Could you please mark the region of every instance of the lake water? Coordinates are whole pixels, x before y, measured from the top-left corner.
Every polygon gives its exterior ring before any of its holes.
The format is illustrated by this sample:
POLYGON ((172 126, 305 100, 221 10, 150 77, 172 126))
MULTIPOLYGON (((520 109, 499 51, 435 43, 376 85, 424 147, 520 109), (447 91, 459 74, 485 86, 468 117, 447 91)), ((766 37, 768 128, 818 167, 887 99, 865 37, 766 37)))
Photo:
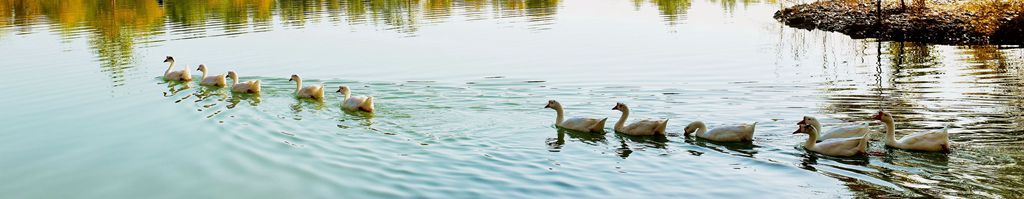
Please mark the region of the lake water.
POLYGON ((294 1, 290 0, 80 1, 0 0, 0 68, 5 74, 0 86, 0 180, 0 198, 383 198, 406 197, 453 198, 579 198, 697 197, 702 198, 844 198, 865 196, 1024 198, 1024 51, 1017 46, 951 46, 855 39, 841 34, 790 28, 771 19, 773 12, 794 2, 715 0, 390 0, 294 1), (881 109, 895 113, 899 135, 951 126, 952 154, 906 152, 887 148, 879 141, 871 142, 870 157, 834 158, 810 154, 800 147, 806 136, 791 134, 803 115, 817 116, 827 126, 865 122, 881 128, 870 116, 881 109), (610 109, 618 102, 629 104, 635 118, 670 118, 669 137, 652 138, 558 131, 553 127, 554 111, 542 108, 549 99, 561 100, 569 116, 610 117, 608 129, 620 114, 610 109), (166 55, 174 55, 179 66, 205 64, 217 75, 235 69, 243 80, 263 80, 263 95, 235 95, 223 90, 162 82, 166 55), (339 94, 328 92, 326 104, 294 99, 289 74, 300 74, 307 84, 325 84, 330 91, 348 84, 356 95, 375 95, 379 113, 372 115, 341 112, 339 94), (686 123, 701 119, 711 126, 759 121, 753 144, 710 143, 680 135, 686 123))

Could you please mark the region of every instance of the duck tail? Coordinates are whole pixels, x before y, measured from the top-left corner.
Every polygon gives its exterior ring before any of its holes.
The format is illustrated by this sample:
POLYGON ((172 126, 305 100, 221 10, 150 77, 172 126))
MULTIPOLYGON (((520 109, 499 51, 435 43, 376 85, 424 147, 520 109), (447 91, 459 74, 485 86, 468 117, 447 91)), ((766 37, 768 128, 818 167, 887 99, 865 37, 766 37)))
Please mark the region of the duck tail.
POLYGON ((947 144, 948 142, 949 136, 948 129, 949 129, 951 125, 947 124, 942 130, 941 132, 943 136, 942 138, 947 144))
POLYGON ((758 122, 753 122, 750 127, 750 133, 746 135, 746 140, 749 141, 753 141, 753 135, 756 130, 756 124, 757 126, 758 122))
POLYGON ((656 129, 656 132, 661 132, 659 133, 665 134, 665 130, 666 130, 669 119, 667 119, 662 121, 661 121, 659 125, 656 129))
POLYGON ((866 136, 868 136, 868 133, 865 133, 860 141, 859 145, 858 146, 861 153, 867 153, 867 150, 869 145, 868 140, 870 139, 866 136))
POLYGON ((360 108, 361 108, 368 112, 373 112, 374 108, 374 104, 373 101, 374 97, 370 96, 368 96, 365 101, 362 102, 362 104, 360 104, 360 108))
POLYGON ((607 118, 604 118, 590 127, 590 131, 593 132, 603 132, 605 124, 607 120, 607 118))
POLYGON ((186 65, 185 65, 183 70, 179 77, 181 81, 191 81, 192 79, 190 71, 188 66, 186 65))
POLYGON ((259 80, 254 80, 254 82, 250 89, 253 93, 260 93, 261 89, 261 81, 259 80))

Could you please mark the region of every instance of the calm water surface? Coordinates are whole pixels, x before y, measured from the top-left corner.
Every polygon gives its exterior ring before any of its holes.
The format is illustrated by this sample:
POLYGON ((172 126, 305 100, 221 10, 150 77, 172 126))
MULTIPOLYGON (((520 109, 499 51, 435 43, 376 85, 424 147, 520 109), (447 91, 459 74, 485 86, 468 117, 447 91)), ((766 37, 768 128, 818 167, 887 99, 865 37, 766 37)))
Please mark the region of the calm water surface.
POLYGON ((839 34, 789 28, 771 19, 772 12, 795 2, 714 0, 439 0, 293 1, 289 0, 141 1, 56 1, 0 0, 0 67, 5 74, 0 86, 0 132, 1 198, 367 198, 587 197, 842 198, 865 196, 1024 198, 1024 52, 1017 46, 947 46, 855 39, 839 34), (953 152, 947 155, 886 149, 881 142, 871 142, 872 156, 858 158, 828 158, 807 153, 798 146, 807 138, 791 134, 802 115, 818 116, 828 126, 872 121, 868 118, 880 109, 895 113, 900 135, 950 126, 953 152), (548 99, 560 99, 570 116, 610 117, 613 123, 620 113, 610 110, 616 101, 629 104, 636 118, 671 118, 669 137, 651 138, 558 131, 552 126, 554 111, 542 108, 548 99), (207 64, 213 74, 237 70, 244 80, 260 79, 265 83, 262 96, 234 95, 224 90, 162 82, 165 55, 174 55, 181 65, 207 64), (326 104, 294 99, 289 74, 301 74, 308 84, 349 85, 355 94, 376 96, 379 113, 372 115, 341 112, 338 94, 330 93, 326 104), (697 119, 713 125, 760 121, 753 144, 713 144, 680 136, 682 127, 697 119))

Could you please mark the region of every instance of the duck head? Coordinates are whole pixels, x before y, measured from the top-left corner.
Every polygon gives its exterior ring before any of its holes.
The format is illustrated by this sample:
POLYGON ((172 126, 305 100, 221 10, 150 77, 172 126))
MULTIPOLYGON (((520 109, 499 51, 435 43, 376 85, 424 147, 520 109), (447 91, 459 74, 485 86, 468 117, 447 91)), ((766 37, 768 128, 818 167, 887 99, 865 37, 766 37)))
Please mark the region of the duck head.
POLYGON ((628 108, 625 104, 621 103, 617 103, 612 109, 613 110, 625 111, 629 109, 628 108))
POLYGON ((876 120, 878 120, 884 122, 892 122, 893 120, 892 115, 883 111, 880 111, 876 114, 875 114, 873 118, 876 120))
POLYGON ((555 100, 549 100, 544 108, 548 108, 555 109, 561 108, 561 107, 560 103, 555 100))

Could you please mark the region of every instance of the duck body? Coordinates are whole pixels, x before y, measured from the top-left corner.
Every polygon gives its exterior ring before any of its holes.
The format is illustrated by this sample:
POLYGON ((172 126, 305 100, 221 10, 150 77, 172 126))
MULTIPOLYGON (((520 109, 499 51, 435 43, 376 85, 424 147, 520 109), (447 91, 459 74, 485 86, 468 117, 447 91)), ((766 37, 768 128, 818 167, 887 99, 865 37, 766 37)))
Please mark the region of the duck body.
POLYGON ((608 118, 603 118, 599 119, 595 118, 591 118, 573 117, 556 124, 557 127, 578 131, 585 132, 603 132, 604 125, 607 119, 608 118))
POLYGON ((861 137, 870 132, 867 123, 861 123, 863 124, 844 126, 829 129, 820 137, 819 137, 817 141, 821 141, 829 139, 844 138, 852 138, 861 137))
POLYGON ((646 119, 635 122, 620 128, 615 131, 629 135, 645 136, 658 135, 664 135, 664 129, 667 124, 668 120, 660 120, 646 119))
POLYGON ((231 87, 231 91, 237 93, 244 93, 257 94, 261 92, 261 80, 252 80, 244 82, 239 82, 237 74, 233 71, 228 71, 227 77, 231 78, 233 83, 231 87))
POLYGON ((200 83, 200 85, 209 86, 220 87, 224 87, 226 86, 226 82, 225 75, 214 75, 216 76, 211 76, 203 78, 203 79, 200 83))
POLYGON ((289 81, 296 81, 296 94, 295 92, 296 97, 303 98, 314 99, 312 100, 323 101, 324 99, 324 92, 323 85, 314 85, 302 87, 302 81, 297 75, 293 75, 289 81))
POLYGON ((805 133, 810 135, 804 145, 804 148, 812 152, 830 156, 845 157, 867 154, 868 139, 865 137, 839 138, 827 139, 817 143, 818 130, 811 125, 800 125, 800 128, 793 134, 805 133))
POLYGON ((562 105, 558 102, 554 100, 549 100, 548 105, 544 108, 550 108, 556 110, 557 115, 556 116, 555 126, 560 128, 567 129, 575 131, 597 133, 603 133, 605 124, 607 118, 595 118, 575 117, 567 119, 562 119, 564 118, 564 114, 562 105))
POLYGON ((372 96, 350 96, 350 89, 346 86, 340 86, 338 92, 343 94, 342 108, 346 110, 353 111, 359 111, 370 112, 370 113, 374 112, 374 105, 372 96))
POLYGON ((875 119, 882 121, 886 127, 885 146, 914 151, 937 152, 949 152, 950 150, 948 136, 948 126, 938 131, 920 132, 905 136, 897 140, 895 138, 895 127, 893 117, 889 114, 884 112, 880 112, 875 115, 875 119))
POLYGON ((226 75, 219 75, 207 76, 207 68, 204 64, 200 64, 198 69, 197 70, 202 72, 202 78, 199 85, 208 86, 220 87, 224 87, 227 85, 226 82, 226 75))
POLYGON ((710 130, 706 130, 707 128, 705 124, 701 121, 693 121, 685 128, 684 133, 688 135, 693 134, 700 138, 718 142, 737 142, 752 141, 757 122, 750 124, 730 125, 717 127, 710 130))
POLYGON ((301 98, 307 98, 317 100, 322 100, 324 99, 324 95, 323 86, 321 85, 313 85, 309 86, 303 87, 297 92, 297 96, 301 98))
POLYGON ((174 66, 175 62, 172 56, 167 56, 164 62, 169 64, 168 68, 164 74, 164 79, 170 81, 176 81, 187 82, 192 81, 191 73, 190 75, 189 70, 187 65, 181 70, 173 71, 174 66))
POLYGON ((665 135, 665 130, 668 123, 668 119, 646 119, 635 122, 628 125, 624 125, 629 115, 629 109, 624 103, 618 103, 612 110, 618 110, 622 112, 622 115, 614 127, 615 131, 621 133, 629 135, 642 136, 661 135, 665 135))
MULTIPOLYGON (((818 136, 817 141, 821 141, 829 139, 840 138, 862 137, 870 131, 867 123, 860 123, 862 124, 844 126, 832 128, 818 136)), ((816 118, 809 116, 804 116, 802 120, 797 124, 808 124, 813 126, 819 130, 823 128, 816 118)))

